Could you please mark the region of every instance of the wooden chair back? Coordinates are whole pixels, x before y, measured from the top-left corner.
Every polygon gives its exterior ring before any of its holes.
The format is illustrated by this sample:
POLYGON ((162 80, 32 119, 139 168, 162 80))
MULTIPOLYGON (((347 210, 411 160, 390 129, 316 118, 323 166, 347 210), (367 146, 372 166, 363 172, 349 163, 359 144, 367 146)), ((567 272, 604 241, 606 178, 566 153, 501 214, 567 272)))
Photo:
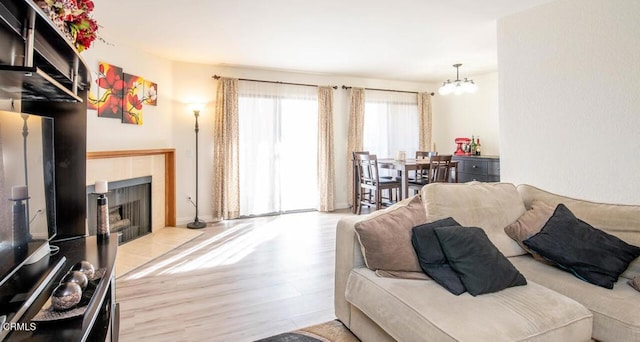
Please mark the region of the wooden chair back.
MULTIPOLYGON (((424 183, 428 182, 429 172, 428 165, 424 164, 419 164, 416 169, 415 174, 410 176, 416 181, 420 183, 424 183), (424 180, 423 182, 423 178, 425 178, 424 180)), ((434 156, 437 156, 438 153, 433 151, 416 151, 415 158, 417 160, 422 160, 429 159, 434 156)))
POLYGON ((379 182, 378 164, 376 155, 366 154, 360 154, 355 155, 357 164, 357 170, 360 181, 360 186, 367 188, 375 188, 379 182))
POLYGON ((430 151, 416 151, 415 159, 428 159, 433 156, 437 156, 438 154, 438 152, 430 151))
POLYGON ((439 155, 437 156, 432 156, 430 159, 430 169, 429 167, 430 176, 429 183, 442 182, 449 182, 452 155, 439 155))

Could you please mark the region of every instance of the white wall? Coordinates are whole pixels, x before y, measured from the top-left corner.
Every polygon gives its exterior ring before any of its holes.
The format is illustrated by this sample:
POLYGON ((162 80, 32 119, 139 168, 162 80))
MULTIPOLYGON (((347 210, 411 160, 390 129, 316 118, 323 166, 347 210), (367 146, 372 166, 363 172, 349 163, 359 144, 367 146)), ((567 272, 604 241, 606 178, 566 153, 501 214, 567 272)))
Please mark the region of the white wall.
POLYGON ((498 51, 499 65, 501 168, 503 180, 518 183, 527 183, 561 194, 598 201, 634 204, 640 204, 640 160, 637 156, 640 146, 640 62, 640 2, 624 0, 561 0, 501 19, 498 23, 498 51))
POLYGON ((108 45, 101 42, 95 42, 91 48, 81 54, 92 71, 92 81, 97 80, 98 62, 105 62, 122 68, 125 73, 143 77, 158 84, 158 106, 144 105, 143 110, 143 125, 122 124, 120 119, 104 118, 99 118, 96 111, 88 110, 87 135, 87 151, 123 150, 165 148, 172 147, 172 122, 173 104, 172 100, 173 86, 171 69, 173 65, 169 61, 146 53, 134 48, 112 42, 113 45, 108 45))
POLYGON ((480 136, 483 155, 499 155, 498 97, 498 77, 496 72, 482 75, 464 76, 472 78, 478 86, 478 91, 474 94, 465 94, 457 96, 452 94, 445 96, 436 95, 433 102, 433 141, 436 145, 436 149, 443 153, 453 153, 456 149, 455 138, 462 137, 480 136))
MULTIPOLYGON (((185 223, 192 219, 194 210, 185 198, 193 196, 195 189, 194 130, 194 120, 192 112, 188 107, 188 102, 207 102, 206 108, 201 112, 200 125, 199 176, 199 204, 201 217, 211 219, 211 181, 213 144, 212 140, 213 132, 212 116, 215 108, 215 95, 217 84, 211 77, 215 74, 227 77, 244 78, 325 85, 349 86, 394 89, 414 91, 436 91, 437 85, 424 83, 369 79, 265 70, 193 64, 176 62, 173 66, 174 94, 174 143, 177 150, 177 163, 179 167, 177 171, 177 201, 178 223, 185 223)), ((336 191, 335 199, 337 208, 347 208, 347 158, 346 153, 348 122, 348 92, 339 88, 334 93, 334 144, 336 179, 335 185, 336 191)))
MULTIPOLYGON (((98 118, 95 111, 88 111, 88 151, 166 148, 176 148, 176 166, 177 218, 178 224, 184 224, 193 220, 194 208, 187 200, 188 196, 195 197, 195 155, 194 116, 189 104, 196 102, 207 104, 201 112, 199 142, 199 201, 200 217, 206 220, 211 219, 211 184, 213 143, 211 138, 213 134, 212 117, 215 107, 215 95, 217 83, 211 76, 217 74, 221 76, 326 85, 366 87, 415 91, 437 91, 438 84, 362 78, 207 65, 167 61, 134 48, 116 43, 112 46, 97 42, 92 48, 82 54, 91 68, 97 71, 98 62, 103 61, 122 67, 125 72, 148 78, 158 84, 159 98, 157 107, 144 106, 144 124, 140 126, 123 124, 114 119, 98 118)), ((437 94, 433 99, 434 141, 441 153, 450 153, 455 150, 454 137, 480 134, 485 154, 497 154, 498 149, 497 98, 497 78, 496 73, 476 76, 470 75, 479 85, 478 94, 443 97, 437 94)), ((340 88, 334 91, 334 149, 336 156, 336 208, 347 208, 346 152, 348 121, 348 102, 347 91, 340 88)))

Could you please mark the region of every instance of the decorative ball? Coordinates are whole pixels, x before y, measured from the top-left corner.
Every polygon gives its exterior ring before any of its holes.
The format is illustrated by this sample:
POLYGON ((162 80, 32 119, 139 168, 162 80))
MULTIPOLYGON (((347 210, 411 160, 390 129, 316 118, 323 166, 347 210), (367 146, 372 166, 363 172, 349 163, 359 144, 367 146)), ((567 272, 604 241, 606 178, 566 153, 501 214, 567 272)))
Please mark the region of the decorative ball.
POLYGON ((84 272, 78 271, 69 271, 62 279, 61 283, 71 282, 74 283, 78 284, 81 288, 83 290, 87 287, 88 283, 88 279, 84 272))
POLYGON ((58 285, 54 290, 51 298, 52 302, 53 309, 57 311, 62 311, 70 309, 75 306, 79 303, 82 297, 82 289, 77 283, 67 282, 58 285))
POLYGON ((75 264, 71 269, 73 271, 80 271, 85 274, 88 279, 92 279, 95 273, 95 269, 93 265, 87 261, 83 260, 75 264))

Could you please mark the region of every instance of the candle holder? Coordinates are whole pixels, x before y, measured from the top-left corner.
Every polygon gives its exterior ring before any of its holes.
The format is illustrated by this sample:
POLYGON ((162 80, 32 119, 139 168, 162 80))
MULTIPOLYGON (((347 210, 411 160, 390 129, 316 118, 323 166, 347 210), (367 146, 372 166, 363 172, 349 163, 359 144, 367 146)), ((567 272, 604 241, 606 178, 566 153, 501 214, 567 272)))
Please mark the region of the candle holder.
POLYGON ((28 196, 23 198, 14 198, 8 199, 14 202, 12 208, 12 218, 13 240, 13 245, 19 247, 27 246, 26 245, 29 239, 28 220, 26 201, 30 198, 28 196))
POLYGON ((97 193, 98 196, 97 201, 97 239, 99 242, 109 240, 110 233, 109 220, 108 200, 104 193, 97 193))
POLYGON ((100 242, 108 240, 110 235, 109 218, 108 199, 105 194, 108 193, 108 182, 105 180, 99 180, 95 182, 95 194, 98 196, 97 201, 97 241, 100 242))

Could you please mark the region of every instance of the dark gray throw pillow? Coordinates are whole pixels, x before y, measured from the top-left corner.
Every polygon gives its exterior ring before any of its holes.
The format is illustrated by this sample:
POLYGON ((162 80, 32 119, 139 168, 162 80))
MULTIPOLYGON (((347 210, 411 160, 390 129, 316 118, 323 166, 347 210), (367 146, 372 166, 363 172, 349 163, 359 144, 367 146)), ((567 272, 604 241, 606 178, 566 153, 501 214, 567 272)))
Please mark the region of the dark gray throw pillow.
POLYGON ((640 255, 640 248, 626 243, 618 238, 594 227, 579 219, 563 204, 559 204, 541 231, 523 242, 527 246, 547 259, 556 263, 560 267, 570 271, 580 279, 605 288, 612 289, 619 276, 626 270, 630 262, 640 255))
POLYGON ((527 285, 526 279, 491 242, 482 228, 472 227, 442 227, 434 229, 449 264, 458 274, 467 291, 474 296, 482 294, 496 292, 514 286, 527 285))
POLYGON ((439 284, 455 295, 460 295, 466 291, 464 286, 458 275, 449 265, 435 233, 434 229, 439 227, 460 226, 460 224, 450 217, 444 219, 417 226, 412 229, 412 243, 418 257, 419 264, 423 271, 439 284))

